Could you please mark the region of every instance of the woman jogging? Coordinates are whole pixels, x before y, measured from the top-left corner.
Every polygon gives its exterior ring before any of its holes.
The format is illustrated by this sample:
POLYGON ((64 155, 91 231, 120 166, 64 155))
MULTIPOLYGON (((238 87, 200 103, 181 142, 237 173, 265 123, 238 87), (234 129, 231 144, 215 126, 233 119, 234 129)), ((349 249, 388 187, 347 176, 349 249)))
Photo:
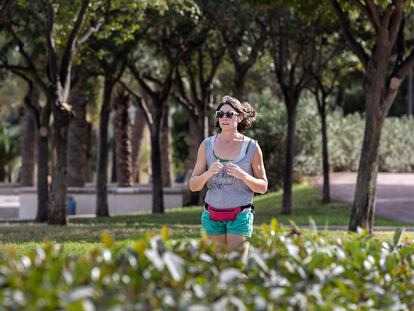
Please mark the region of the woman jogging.
POLYGON ((266 193, 268 184, 264 166, 262 152, 257 142, 241 133, 250 128, 255 119, 256 111, 247 103, 241 103, 236 99, 226 95, 216 108, 215 117, 215 125, 222 130, 219 134, 206 138, 199 147, 197 159, 192 175, 189 181, 189 187, 191 191, 200 191, 206 183, 208 189, 205 200, 205 205, 201 218, 202 226, 210 238, 233 249, 243 246, 243 255, 247 256, 249 244, 246 238, 251 237, 253 226, 253 201, 254 193, 266 193))

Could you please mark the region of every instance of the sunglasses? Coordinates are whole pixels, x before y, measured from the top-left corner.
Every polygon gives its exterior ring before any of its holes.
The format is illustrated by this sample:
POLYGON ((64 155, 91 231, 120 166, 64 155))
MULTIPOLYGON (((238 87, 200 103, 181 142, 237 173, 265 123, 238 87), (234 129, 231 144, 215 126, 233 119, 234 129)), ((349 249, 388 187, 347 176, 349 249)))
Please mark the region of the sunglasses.
POLYGON ((216 117, 219 118, 224 118, 222 117, 226 116, 226 118, 231 119, 234 115, 238 116, 239 114, 233 111, 224 112, 222 111, 216 111, 215 114, 216 117))

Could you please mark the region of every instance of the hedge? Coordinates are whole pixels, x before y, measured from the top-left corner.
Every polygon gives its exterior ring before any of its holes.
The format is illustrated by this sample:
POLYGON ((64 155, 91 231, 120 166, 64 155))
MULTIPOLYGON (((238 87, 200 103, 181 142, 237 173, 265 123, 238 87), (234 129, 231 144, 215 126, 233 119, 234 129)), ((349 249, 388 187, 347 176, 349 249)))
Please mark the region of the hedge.
POLYGON ((168 229, 164 227, 161 232, 136 241, 135 247, 116 247, 108 233, 103 235, 103 246, 87 255, 65 256, 60 245, 47 243, 18 260, 4 251, 0 257, 0 304, 8 310, 40 309, 45 310, 65 309, 70 310, 300 310, 411 310, 414 306, 414 244, 402 242, 402 230, 396 232, 392 243, 381 242, 362 232, 355 234, 345 242, 339 240, 335 243, 326 242, 315 229, 314 234, 303 236, 294 226, 290 232, 279 225, 275 219, 268 225, 263 225, 260 232, 252 242, 252 246, 248 259, 243 259, 238 251, 222 251, 204 236, 200 239, 172 242, 168 237, 168 229))
MULTIPOLYGON (((286 135, 287 123, 286 109, 283 103, 276 100, 267 91, 251 99, 258 113, 257 119, 251 132, 248 133, 258 140, 263 151, 265 164, 272 188, 281 184, 284 171, 286 135)), ((357 171, 361 152, 364 129, 364 121, 363 116, 357 113, 343 116, 341 111, 336 110, 329 113, 327 121, 328 129, 328 143, 331 171, 357 171)), ((317 175, 322 173, 322 145, 320 120, 314 100, 310 97, 303 96, 298 106, 297 115, 294 172, 296 181, 300 180, 301 176, 317 175)), ((393 117, 385 119, 379 154, 379 170, 385 172, 414 172, 414 135, 410 135, 414 129, 414 119, 405 117, 397 118, 393 117)))

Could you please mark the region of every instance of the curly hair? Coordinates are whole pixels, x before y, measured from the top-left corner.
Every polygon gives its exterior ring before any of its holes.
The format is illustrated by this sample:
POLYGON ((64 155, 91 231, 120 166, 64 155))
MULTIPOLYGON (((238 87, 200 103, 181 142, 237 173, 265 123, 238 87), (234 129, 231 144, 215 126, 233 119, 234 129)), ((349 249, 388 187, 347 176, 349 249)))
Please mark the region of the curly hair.
MULTIPOLYGON (((240 101, 233 97, 228 96, 224 96, 217 106, 216 111, 219 111, 222 106, 227 104, 231 106, 236 112, 241 114, 243 117, 242 121, 238 123, 237 129, 240 133, 251 127, 256 118, 256 112, 254 108, 250 104, 246 102, 241 103, 240 101)), ((220 128, 219 122, 217 118, 215 120, 215 126, 220 128)))

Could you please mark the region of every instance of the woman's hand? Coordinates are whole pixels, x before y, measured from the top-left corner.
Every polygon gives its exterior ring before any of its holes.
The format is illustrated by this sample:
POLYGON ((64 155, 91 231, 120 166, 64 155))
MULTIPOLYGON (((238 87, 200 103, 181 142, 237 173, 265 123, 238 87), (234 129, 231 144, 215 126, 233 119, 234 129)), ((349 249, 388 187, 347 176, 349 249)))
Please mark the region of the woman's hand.
POLYGON ((223 167, 223 164, 218 160, 216 160, 210 167, 207 171, 206 173, 207 173, 208 178, 210 178, 217 174, 223 167))
POLYGON ((243 180, 245 179, 247 173, 243 170, 237 165, 232 163, 230 163, 226 165, 226 170, 227 174, 238 179, 243 180))

